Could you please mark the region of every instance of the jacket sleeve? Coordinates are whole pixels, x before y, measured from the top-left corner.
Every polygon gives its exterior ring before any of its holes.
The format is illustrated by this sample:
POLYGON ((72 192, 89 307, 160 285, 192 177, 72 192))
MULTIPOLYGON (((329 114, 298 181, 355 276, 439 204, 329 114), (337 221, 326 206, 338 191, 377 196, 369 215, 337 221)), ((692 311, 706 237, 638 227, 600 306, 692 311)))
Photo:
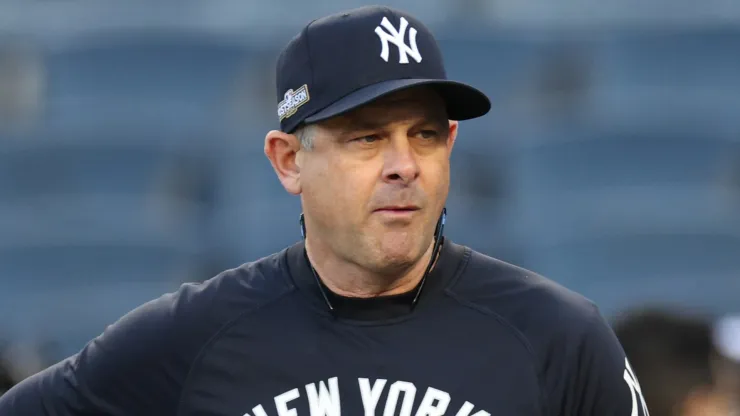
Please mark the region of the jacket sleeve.
POLYGON ((24 380, 0 397, 0 415, 4 416, 141 415, 175 415, 181 384, 188 366, 188 357, 176 348, 183 334, 177 329, 178 315, 183 293, 182 289, 176 293, 168 294, 140 306, 121 318, 88 344, 78 353, 24 380))
POLYGON ((564 396, 560 405, 561 415, 584 416, 600 415, 607 416, 648 416, 649 412, 639 383, 619 342, 611 328, 597 310, 582 332, 579 340, 575 340, 564 384, 564 396))

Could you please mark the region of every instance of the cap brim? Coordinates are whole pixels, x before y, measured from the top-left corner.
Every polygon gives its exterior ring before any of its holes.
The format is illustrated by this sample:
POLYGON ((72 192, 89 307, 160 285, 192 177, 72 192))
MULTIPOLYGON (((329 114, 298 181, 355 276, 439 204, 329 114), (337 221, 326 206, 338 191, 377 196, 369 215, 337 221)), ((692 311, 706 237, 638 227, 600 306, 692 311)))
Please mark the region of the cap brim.
POLYGON ((364 87, 349 94, 325 108, 305 118, 305 123, 313 123, 341 115, 377 99, 392 93, 409 88, 424 85, 433 87, 445 101, 449 119, 457 121, 473 119, 484 115, 491 109, 491 103, 488 97, 482 92, 464 83, 447 80, 423 79, 398 79, 385 81, 364 87))

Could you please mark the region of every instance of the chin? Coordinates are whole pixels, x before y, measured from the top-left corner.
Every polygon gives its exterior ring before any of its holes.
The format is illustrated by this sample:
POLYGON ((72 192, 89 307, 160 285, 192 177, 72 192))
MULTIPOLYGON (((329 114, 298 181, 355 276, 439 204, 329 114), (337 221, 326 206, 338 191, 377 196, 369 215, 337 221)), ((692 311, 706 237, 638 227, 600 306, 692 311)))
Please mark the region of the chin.
POLYGON ((389 241, 384 241, 380 248, 380 263, 388 265, 389 268, 397 269, 401 269, 409 267, 418 261, 423 255, 426 250, 424 246, 418 241, 409 241, 404 239, 400 240, 393 239, 389 241))

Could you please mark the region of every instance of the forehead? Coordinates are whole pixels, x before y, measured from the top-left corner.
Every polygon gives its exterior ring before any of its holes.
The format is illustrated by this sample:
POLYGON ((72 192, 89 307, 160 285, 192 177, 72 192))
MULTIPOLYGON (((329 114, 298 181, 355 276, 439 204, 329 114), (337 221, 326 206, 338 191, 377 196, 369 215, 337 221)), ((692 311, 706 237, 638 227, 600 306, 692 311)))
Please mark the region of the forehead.
POLYGON ((416 119, 426 119, 437 122, 447 122, 447 115, 444 101, 438 93, 430 87, 415 87, 393 93, 375 100, 343 115, 327 120, 322 124, 329 128, 338 128, 350 126, 356 124, 365 124, 369 123, 382 125, 405 120, 416 119))

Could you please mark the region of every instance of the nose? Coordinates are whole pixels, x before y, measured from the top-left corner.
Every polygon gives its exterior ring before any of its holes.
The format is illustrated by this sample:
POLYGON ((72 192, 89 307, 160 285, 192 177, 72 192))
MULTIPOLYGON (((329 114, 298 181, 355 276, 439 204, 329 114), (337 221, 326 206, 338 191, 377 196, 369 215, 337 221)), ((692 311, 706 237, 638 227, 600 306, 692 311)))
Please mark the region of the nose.
POLYGON ((405 185, 412 183, 420 174, 420 168, 409 139, 406 134, 391 138, 391 145, 386 147, 385 155, 383 176, 385 181, 389 183, 397 183, 405 185))

